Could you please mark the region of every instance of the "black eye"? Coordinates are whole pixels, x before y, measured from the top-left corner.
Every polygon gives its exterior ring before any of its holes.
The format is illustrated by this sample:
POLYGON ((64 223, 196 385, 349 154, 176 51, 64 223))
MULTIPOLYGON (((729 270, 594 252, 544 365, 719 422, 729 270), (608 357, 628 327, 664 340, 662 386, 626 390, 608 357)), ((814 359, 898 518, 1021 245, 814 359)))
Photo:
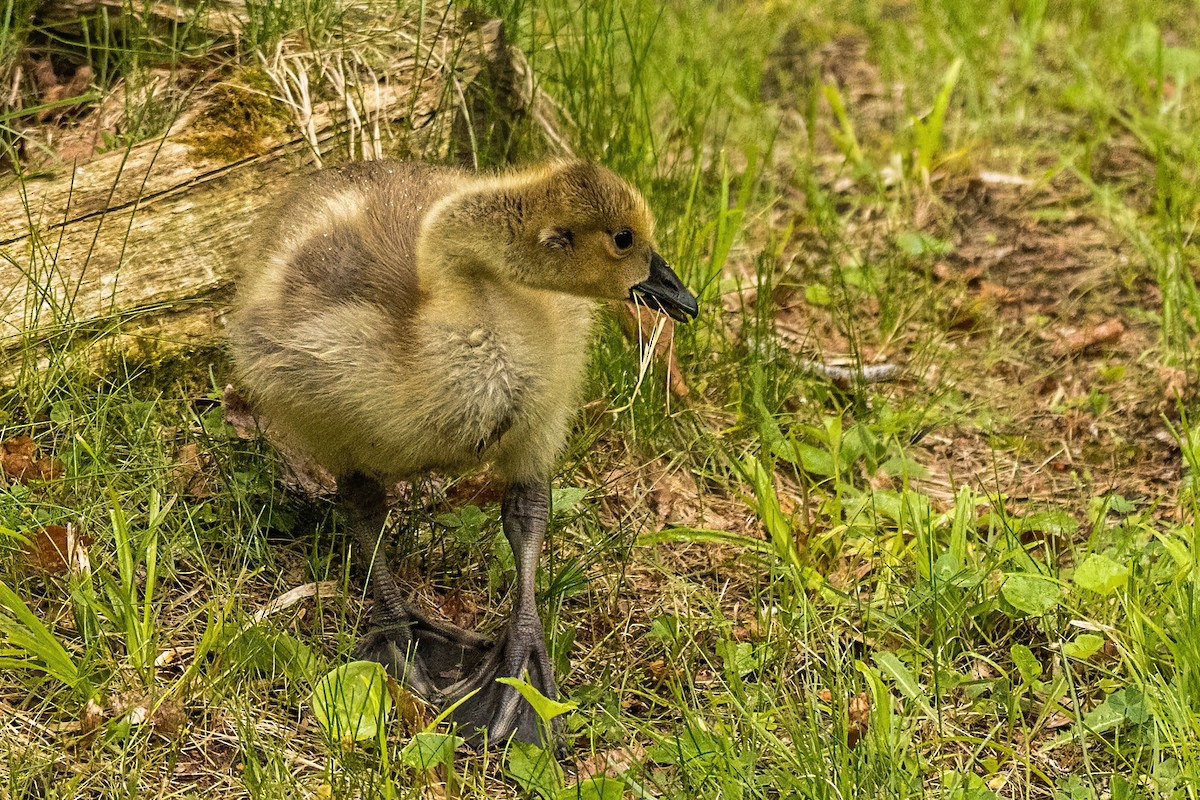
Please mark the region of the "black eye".
POLYGON ((620 250, 626 250, 632 247, 634 239, 633 233, 627 229, 623 229, 613 234, 613 241, 616 247, 620 250))

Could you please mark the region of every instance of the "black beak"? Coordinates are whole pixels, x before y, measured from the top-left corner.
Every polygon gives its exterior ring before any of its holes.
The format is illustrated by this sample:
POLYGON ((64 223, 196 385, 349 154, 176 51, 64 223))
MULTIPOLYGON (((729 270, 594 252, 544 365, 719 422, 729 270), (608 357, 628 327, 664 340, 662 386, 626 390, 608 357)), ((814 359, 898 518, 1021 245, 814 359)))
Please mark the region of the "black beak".
POLYGON ((646 280, 632 287, 630 294, 630 299, 661 310, 677 321, 685 322, 698 315, 698 307, 696 299, 684 285, 680 279, 663 258, 657 252, 651 251, 650 274, 646 280))

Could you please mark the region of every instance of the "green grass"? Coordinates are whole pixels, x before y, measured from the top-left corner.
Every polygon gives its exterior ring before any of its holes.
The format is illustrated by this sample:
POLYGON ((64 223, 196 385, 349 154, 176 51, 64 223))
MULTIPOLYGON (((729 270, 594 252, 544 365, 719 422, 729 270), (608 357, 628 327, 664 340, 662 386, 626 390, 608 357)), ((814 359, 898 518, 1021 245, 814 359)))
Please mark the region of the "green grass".
MULTIPOLYGON (((659 219, 661 248, 702 298, 702 319, 676 331, 674 346, 691 394, 671 398, 659 366, 639 382, 636 350, 609 319, 599 324, 585 407, 561 469, 538 597, 565 694, 579 706, 563 717, 574 755, 560 765, 535 749, 452 755, 446 727, 400 696, 358 744, 330 741, 314 717, 313 689, 350 655, 362 617, 361 587, 347 569, 340 519, 331 506, 289 494, 266 445, 237 438, 218 406, 229 368, 220 350, 147 349, 81 365, 69 338, 3 351, 16 377, 0 390, 0 442, 26 433, 64 465, 54 481, 0 484, 0 798, 146 797, 947 798, 1195 798, 1200 781, 1200 483, 1200 428, 1195 401, 1200 300, 1195 284, 1200 53, 1193 5, 1174 1, 974 4, 963 0, 727 4, 517 1, 484 8, 504 18, 552 112, 516 132, 523 160, 570 150, 607 163, 643 187, 659 219), (88 570, 47 576, 30 566, 25 544, 47 525, 69 526, 90 538, 88 570), (840 389, 812 373, 810 362, 903 364, 901 381, 840 389), (1066 329, 1087 329, 1115 317, 1127 328, 1119 340, 1080 351, 1060 346, 1066 329), (323 590, 268 614, 270 600, 309 582, 323 590)), ((450 486, 422 482, 396 516, 397 570, 446 613, 494 631, 511 587, 512 557, 499 533, 498 508, 450 486)), ((316 50, 342 42, 344 19, 330 3, 266 3, 240 51, 209 52, 183 32, 153 44, 111 40, 90 54, 101 89, 116 74, 134 84, 149 64, 207 57, 215 71, 233 71, 305 26, 316 50)), ((36 34, 15 11, 0 19, 0 65, 36 34)), ((360 720, 377 718, 379 693, 345 700, 360 720)), ((135 126, 128 142, 162 127, 135 126)))

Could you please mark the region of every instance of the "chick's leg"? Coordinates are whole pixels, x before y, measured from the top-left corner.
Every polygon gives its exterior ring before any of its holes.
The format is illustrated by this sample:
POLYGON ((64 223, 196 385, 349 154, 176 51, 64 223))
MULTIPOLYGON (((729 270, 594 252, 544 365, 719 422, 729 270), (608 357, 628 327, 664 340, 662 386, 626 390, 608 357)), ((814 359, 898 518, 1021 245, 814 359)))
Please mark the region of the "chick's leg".
POLYGON ((517 587, 513 613, 507 628, 495 647, 466 679, 445 691, 451 701, 475 691, 452 715, 465 737, 478 744, 485 730, 489 743, 497 746, 513 736, 522 741, 540 744, 548 739, 557 746, 558 725, 551 731, 542 731, 540 720, 530 705, 512 687, 495 681, 501 677, 514 677, 526 680, 548 698, 556 698, 557 692, 542 625, 535 605, 535 576, 549 513, 549 489, 547 483, 511 484, 506 491, 502 508, 503 529, 514 553, 517 575, 517 587))
POLYGON ((448 624, 435 623, 404 601, 402 592, 393 575, 380 545, 380 538, 386 519, 386 491, 378 480, 356 473, 339 479, 339 493, 349 513, 359 558, 366 559, 369 566, 369 583, 375 598, 370 630, 356 647, 356 658, 380 662, 399 680, 430 701, 439 698, 441 688, 473 669, 493 647, 491 641, 448 624))

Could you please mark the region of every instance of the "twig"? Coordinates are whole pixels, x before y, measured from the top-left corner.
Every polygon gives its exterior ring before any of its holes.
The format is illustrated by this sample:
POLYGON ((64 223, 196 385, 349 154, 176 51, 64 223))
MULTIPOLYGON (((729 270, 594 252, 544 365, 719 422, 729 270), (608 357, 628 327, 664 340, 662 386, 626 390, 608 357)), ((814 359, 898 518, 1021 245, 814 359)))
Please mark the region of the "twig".
POLYGON ((845 367, 830 365, 816 361, 806 360, 799 363, 801 368, 806 373, 826 378, 840 389, 849 389, 856 385, 866 385, 896 380, 901 373, 898 365, 890 364, 868 365, 857 367, 845 367))
POLYGON ((305 599, 312 597, 318 597, 323 599, 337 597, 339 593, 337 583, 333 581, 323 581, 325 582, 303 584, 275 598, 262 608, 255 612, 252 617, 253 623, 257 624, 265 619, 270 615, 283 610, 305 599))

